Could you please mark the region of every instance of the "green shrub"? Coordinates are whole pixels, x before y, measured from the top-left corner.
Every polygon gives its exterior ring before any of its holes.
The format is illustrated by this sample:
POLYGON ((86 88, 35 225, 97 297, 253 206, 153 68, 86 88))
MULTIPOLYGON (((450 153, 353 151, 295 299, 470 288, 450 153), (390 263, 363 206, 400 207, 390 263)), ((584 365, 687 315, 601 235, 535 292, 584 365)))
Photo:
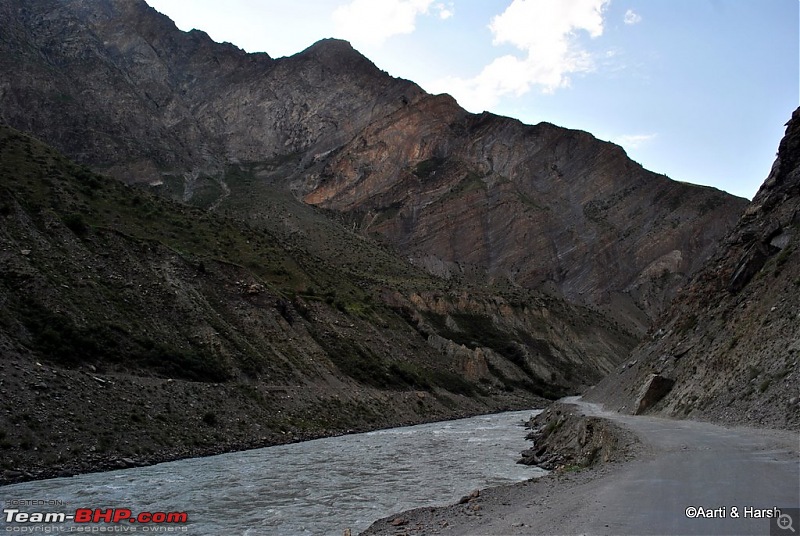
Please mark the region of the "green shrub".
POLYGON ((82 214, 78 213, 67 214, 63 219, 63 224, 75 234, 80 237, 85 236, 88 231, 88 226, 82 214))
POLYGON ((760 383, 758 388, 759 392, 760 393, 764 393, 769 387, 771 383, 771 378, 766 378, 760 383))
POLYGON ((446 159, 437 157, 435 157, 419 162, 412 173, 421 179, 426 179, 438 170, 446 163, 446 159))

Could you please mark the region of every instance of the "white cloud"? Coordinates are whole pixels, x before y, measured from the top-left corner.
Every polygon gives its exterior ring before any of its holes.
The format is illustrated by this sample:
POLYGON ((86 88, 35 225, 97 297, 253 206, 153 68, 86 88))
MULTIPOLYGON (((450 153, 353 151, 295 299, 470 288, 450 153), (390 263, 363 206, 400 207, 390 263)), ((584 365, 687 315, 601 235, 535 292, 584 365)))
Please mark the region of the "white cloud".
POLYGON ((615 138, 612 141, 626 148, 633 149, 637 149, 657 137, 657 133, 653 133, 649 134, 640 134, 622 135, 615 138))
POLYGON ((442 3, 438 3, 433 6, 437 10, 439 18, 442 20, 446 20, 454 16, 455 12, 453 2, 449 2, 446 4, 442 3))
POLYGON ((642 21, 642 17, 629 8, 624 15, 624 23, 627 25, 633 25, 637 24, 642 21))
POLYGON ((594 39, 603 33, 603 13, 610 0, 513 0, 503 13, 494 17, 489 25, 494 38, 493 45, 511 45, 519 51, 518 55, 511 54, 498 57, 491 62, 474 78, 466 79, 452 77, 435 82, 431 90, 450 92, 467 110, 480 111, 492 108, 504 95, 512 94, 519 97, 538 85, 545 94, 570 85, 570 74, 593 71, 594 65, 591 55, 578 42, 579 32, 584 32, 594 39))
MULTIPOLYGON (((380 45, 387 39, 395 35, 412 33, 415 29, 417 15, 427 14, 434 0, 352 0, 347 4, 339 6, 333 13, 332 17, 336 28, 337 36, 350 40, 354 45, 380 45)), ((446 6, 439 10, 439 17, 446 18, 443 14, 446 6)))

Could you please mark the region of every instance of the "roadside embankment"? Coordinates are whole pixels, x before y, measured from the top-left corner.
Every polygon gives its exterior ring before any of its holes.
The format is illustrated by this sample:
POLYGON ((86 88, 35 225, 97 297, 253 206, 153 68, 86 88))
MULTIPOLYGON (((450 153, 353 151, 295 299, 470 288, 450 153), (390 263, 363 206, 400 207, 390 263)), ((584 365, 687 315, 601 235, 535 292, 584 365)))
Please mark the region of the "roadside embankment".
POLYGON ((606 419, 584 415, 572 405, 556 402, 543 412, 531 419, 529 425, 532 430, 526 438, 533 441, 533 446, 522 453, 522 458, 519 463, 538 466, 544 469, 560 471, 588 468, 600 463, 615 461, 622 461, 632 458, 638 440, 634 434, 606 419))

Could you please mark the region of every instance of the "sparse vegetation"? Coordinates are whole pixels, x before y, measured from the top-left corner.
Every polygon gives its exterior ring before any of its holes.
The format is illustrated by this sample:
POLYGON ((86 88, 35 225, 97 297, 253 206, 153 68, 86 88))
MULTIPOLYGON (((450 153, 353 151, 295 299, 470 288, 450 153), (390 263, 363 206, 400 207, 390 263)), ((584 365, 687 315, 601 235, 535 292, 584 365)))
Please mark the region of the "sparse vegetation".
POLYGON ((748 378, 749 380, 753 380, 757 378, 761 373, 761 369, 757 367, 751 366, 749 367, 748 378))
POLYGON ((695 329, 697 325, 698 321, 698 317, 694 314, 690 314, 690 315, 683 317, 679 322, 677 326, 677 332, 681 334, 685 334, 695 329))
POLYGON ((43 354, 63 366, 72 367, 82 363, 105 361, 120 363, 132 362, 165 375, 200 381, 225 381, 231 374, 215 358, 202 352, 177 349, 167 344, 131 335, 119 326, 107 322, 79 328, 66 316, 53 313, 36 301, 27 300, 22 307, 24 324, 31 334, 37 349, 43 354))
POLYGON ((476 191, 487 191, 487 186, 483 179, 483 176, 473 171, 468 171, 462 180, 457 183, 443 196, 436 201, 439 203, 444 203, 456 198, 461 197, 476 191))
POLYGON ((438 157, 435 157, 419 162, 415 167, 413 171, 414 175, 423 180, 429 178, 446 165, 448 161, 444 158, 438 157))
POLYGON ((789 261, 793 254, 793 246, 787 246, 779 253, 775 260, 775 269, 774 274, 775 276, 779 275, 788 261, 789 261))

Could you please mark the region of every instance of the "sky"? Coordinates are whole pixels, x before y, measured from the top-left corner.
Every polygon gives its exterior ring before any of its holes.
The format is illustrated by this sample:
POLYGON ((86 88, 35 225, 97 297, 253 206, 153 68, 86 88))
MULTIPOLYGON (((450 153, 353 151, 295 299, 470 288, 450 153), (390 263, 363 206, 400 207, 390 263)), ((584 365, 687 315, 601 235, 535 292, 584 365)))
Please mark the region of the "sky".
POLYGON ((148 4, 171 18, 181 30, 201 29, 217 42, 229 42, 249 52, 266 52, 273 57, 291 56, 327 36, 345 39, 380 68, 394 76, 412 80, 431 93, 449 93, 469 112, 488 111, 534 124, 544 121, 590 132, 598 138, 620 144, 631 158, 649 169, 681 181, 712 186, 751 199, 768 174, 792 111, 800 105, 800 2, 796 0, 294 0, 147 0, 148 4))

